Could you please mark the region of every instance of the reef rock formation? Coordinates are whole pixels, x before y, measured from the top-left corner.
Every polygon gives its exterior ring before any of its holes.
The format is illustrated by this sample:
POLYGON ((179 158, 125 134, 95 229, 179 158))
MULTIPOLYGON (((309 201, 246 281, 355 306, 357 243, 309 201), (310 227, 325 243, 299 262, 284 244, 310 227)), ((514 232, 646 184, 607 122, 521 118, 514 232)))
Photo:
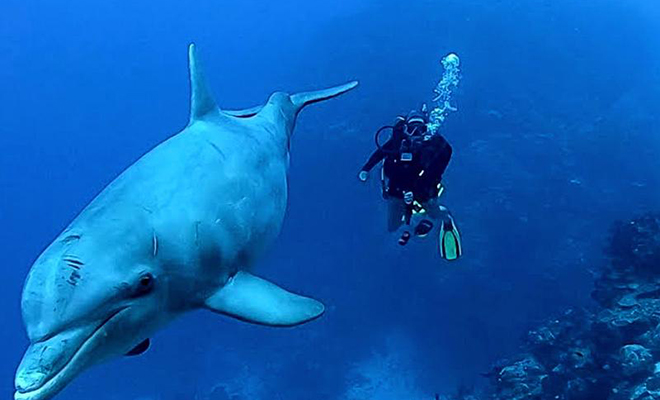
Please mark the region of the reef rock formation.
POLYGON ((598 305, 592 310, 568 310, 562 315, 529 332, 521 354, 499 364, 487 375, 491 381, 491 393, 479 396, 483 399, 500 400, 641 400, 660 399, 660 215, 648 214, 631 221, 614 223, 607 251, 608 260, 596 282, 592 297, 598 305))

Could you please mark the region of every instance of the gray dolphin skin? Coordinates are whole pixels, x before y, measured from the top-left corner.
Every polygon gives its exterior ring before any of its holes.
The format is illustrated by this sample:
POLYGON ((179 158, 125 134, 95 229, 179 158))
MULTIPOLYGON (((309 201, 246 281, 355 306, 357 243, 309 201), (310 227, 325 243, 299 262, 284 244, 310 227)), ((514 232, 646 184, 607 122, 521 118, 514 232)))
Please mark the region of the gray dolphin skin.
POLYGON ((254 262, 279 233, 286 210, 289 143, 298 114, 305 105, 335 97, 354 88, 357 82, 319 91, 296 94, 273 93, 264 106, 242 111, 223 111, 218 108, 205 83, 195 50, 192 44, 189 50, 191 89, 191 112, 188 126, 144 155, 106 187, 40 255, 29 272, 22 294, 22 313, 30 343, 15 376, 15 400, 44 400, 52 398, 83 371, 112 357, 139 354, 147 349, 150 335, 187 311, 203 308, 248 322, 271 326, 294 326, 318 318, 324 311, 323 305, 316 300, 291 293, 249 272, 254 262))

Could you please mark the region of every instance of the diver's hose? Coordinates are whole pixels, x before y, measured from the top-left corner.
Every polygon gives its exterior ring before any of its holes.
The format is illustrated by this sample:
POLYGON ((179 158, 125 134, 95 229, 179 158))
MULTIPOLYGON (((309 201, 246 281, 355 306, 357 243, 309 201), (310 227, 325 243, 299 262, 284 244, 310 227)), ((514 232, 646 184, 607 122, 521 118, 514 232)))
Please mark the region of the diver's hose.
POLYGON ((394 151, 389 151, 383 148, 383 147, 380 143, 380 136, 383 131, 387 129, 389 129, 393 130, 395 126, 382 126, 376 133, 374 137, 377 148, 381 151, 387 154, 394 154, 398 152, 394 151))

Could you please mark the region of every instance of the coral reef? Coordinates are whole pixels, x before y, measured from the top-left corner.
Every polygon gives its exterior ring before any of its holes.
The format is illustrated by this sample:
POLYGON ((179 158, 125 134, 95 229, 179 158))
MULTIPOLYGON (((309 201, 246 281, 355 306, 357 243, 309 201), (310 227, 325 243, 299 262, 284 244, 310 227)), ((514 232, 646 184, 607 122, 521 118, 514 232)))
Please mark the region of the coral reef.
MULTIPOLYGON (((660 215, 648 214, 627 222, 614 223, 606 252, 608 260, 596 281, 592 296, 597 306, 591 310, 569 310, 528 333, 520 354, 498 364, 486 376, 491 380, 490 393, 479 395, 480 399, 503 400, 607 400, 643 400, 660 399, 660 215)), ((477 398, 472 396, 454 396, 453 399, 477 398)))

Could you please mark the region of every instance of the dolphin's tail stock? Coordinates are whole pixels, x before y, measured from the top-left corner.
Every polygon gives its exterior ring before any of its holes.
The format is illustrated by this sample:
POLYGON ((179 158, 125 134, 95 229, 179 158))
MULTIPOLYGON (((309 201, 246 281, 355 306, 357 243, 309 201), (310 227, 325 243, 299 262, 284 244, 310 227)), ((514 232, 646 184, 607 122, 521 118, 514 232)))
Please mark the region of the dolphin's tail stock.
POLYGON ((240 110, 222 110, 223 113, 234 117, 243 118, 249 118, 260 114, 265 117, 277 118, 283 115, 288 122, 295 122, 296 117, 303 108, 308 105, 330 99, 336 97, 353 89, 358 85, 358 81, 352 81, 345 84, 321 90, 297 93, 292 95, 281 92, 277 92, 272 95, 266 105, 256 106, 251 108, 240 110))
MULTIPOLYGON (((323 90, 304 92, 291 95, 281 92, 272 93, 266 105, 257 111, 256 115, 263 118, 283 125, 287 134, 287 138, 291 136, 298 115, 303 108, 308 105, 330 99, 349 91, 358 85, 358 81, 353 81, 348 83, 323 90)), ((236 116, 248 116, 245 112, 232 114, 236 116)), ((254 108, 247 111, 252 111, 256 108, 254 108)))
POLYGON ((336 97, 353 89, 358 85, 358 81, 352 81, 345 84, 322 90, 298 93, 290 96, 291 101, 295 108, 295 112, 297 113, 307 105, 326 100, 336 97))
POLYGON ((197 54, 195 45, 191 44, 189 48, 189 63, 191 90, 191 100, 190 123, 200 119, 222 115, 241 118, 251 118, 259 115, 272 120, 284 119, 283 123, 287 126, 290 135, 298 113, 307 105, 333 98, 351 90, 359 84, 356 80, 345 84, 322 90, 298 93, 291 95, 281 92, 277 92, 272 95, 266 105, 254 107, 242 110, 221 110, 217 105, 207 85, 197 54))

